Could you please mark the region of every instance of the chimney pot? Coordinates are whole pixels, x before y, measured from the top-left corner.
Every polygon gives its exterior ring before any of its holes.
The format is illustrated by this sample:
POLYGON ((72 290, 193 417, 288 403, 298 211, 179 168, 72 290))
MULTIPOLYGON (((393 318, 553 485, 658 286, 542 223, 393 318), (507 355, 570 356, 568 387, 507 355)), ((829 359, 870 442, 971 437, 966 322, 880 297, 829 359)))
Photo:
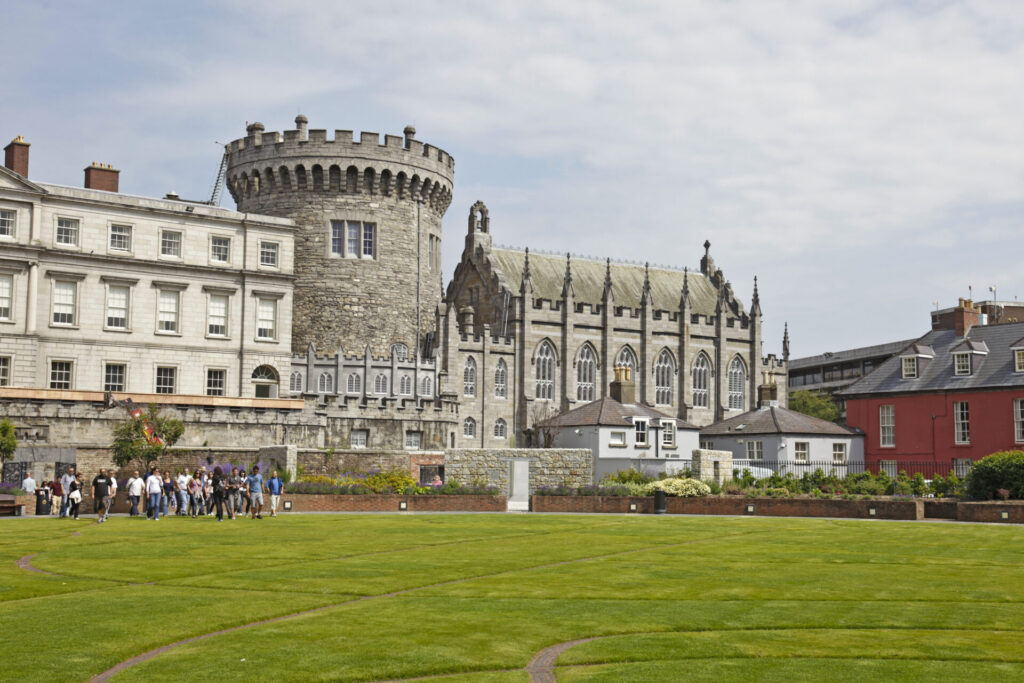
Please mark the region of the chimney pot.
POLYGON ((91 166, 84 168, 85 176, 84 188, 113 192, 119 192, 119 170, 113 168, 111 164, 106 164, 98 163, 94 161, 91 166))
POLYGON ((10 170, 24 177, 28 177, 29 155, 29 150, 30 144, 24 141, 23 135, 18 135, 4 148, 5 156, 4 166, 10 170))

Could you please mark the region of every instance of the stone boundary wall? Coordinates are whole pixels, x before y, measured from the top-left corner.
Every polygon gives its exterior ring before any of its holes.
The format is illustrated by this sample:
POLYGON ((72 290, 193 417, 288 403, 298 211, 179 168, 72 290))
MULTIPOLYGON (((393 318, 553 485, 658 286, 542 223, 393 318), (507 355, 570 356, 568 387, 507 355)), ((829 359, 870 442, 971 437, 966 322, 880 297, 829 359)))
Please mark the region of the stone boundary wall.
POLYGON ((1024 501, 987 501, 983 502, 960 502, 957 507, 957 520, 971 522, 1006 523, 1024 524, 1024 501), (1004 512, 1007 516, 1006 520, 1002 518, 1004 512))
POLYGON ((924 499, 924 514, 925 518, 938 519, 948 519, 953 520, 957 519, 958 511, 959 501, 955 499, 924 499))
POLYGON ((445 452, 445 476, 447 480, 455 480, 466 486, 478 480, 507 492, 509 485, 509 464, 512 459, 521 458, 529 459, 529 487, 531 494, 539 488, 566 485, 577 487, 593 484, 593 453, 588 449, 468 449, 452 449, 445 452))
MULTIPOLYGON (((896 520, 924 520, 924 506, 922 500, 877 500, 873 501, 845 500, 754 498, 732 497, 710 497, 684 498, 668 497, 666 508, 668 514, 759 516, 858 518, 872 518, 896 520), (747 512, 747 505, 754 505, 754 512, 747 512), (869 512, 872 507, 875 511, 874 517, 869 512)), ((533 495, 531 509, 535 512, 586 512, 629 513, 630 502, 637 505, 636 513, 653 513, 654 497, 550 496, 533 495)))

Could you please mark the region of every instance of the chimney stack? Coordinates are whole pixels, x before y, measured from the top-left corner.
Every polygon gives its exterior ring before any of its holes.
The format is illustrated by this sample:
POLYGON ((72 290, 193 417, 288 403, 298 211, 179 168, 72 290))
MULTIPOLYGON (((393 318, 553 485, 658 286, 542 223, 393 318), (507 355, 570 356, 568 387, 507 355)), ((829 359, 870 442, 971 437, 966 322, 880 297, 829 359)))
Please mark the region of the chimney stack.
POLYGON ((118 192, 120 171, 115 169, 109 164, 98 164, 92 161, 92 164, 84 169, 85 175, 84 188, 91 189, 113 192, 118 192))
POLYGON ((609 390, 610 397, 622 404, 636 404, 636 386, 631 377, 632 372, 632 368, 625 366, 613 368, 614 376, 614 380, 610 383, 609 390))
POLYGON ((23 136, 19 135, 4 148, 5 156, 4 166, 10 170, 24 177, 28 178, 29 156, 29 151, 30 143, 25 142, 23 136))
POLYGON ((763 381, 758 389, 759 407, 776 407, 779 405, 778 400, 778 387, 774 380, 774 376, 770 377, 770 373, 764 371, 763 376, 763 381))

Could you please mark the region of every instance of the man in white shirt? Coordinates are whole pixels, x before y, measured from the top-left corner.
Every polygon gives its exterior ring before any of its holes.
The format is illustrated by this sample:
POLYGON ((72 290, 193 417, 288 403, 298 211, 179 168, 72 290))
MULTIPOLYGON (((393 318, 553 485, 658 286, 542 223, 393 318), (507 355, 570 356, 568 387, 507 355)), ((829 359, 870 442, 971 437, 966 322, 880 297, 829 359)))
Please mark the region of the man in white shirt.
POLYGON ((136 470, 127 482, 126 487, 131 505, 130 512, 130 517, 135 517, 139 515, 138 505, 143 494, 145 481, 139 476, 139 472, 136 470))
POLYGON ((148 506, 152 513, 150 518, 158 522, 159 518, 160 502, 163 489, 162 478, 158 469, 154 468, 152 472, 146 480, 145 485, 146 491, 148 495, 148 506))
POLYGON ((36 483, 32 476, 30 472, 23 481, 21 488, 29 495, 35 495, 36 483))
POLYGON ((69 502, 69 496, 72 482, 75 480, 75 471, 74 467, 69 467, 60 480, 63 494, 62 497, 60 515, 62 518, 68 516, 69 502))

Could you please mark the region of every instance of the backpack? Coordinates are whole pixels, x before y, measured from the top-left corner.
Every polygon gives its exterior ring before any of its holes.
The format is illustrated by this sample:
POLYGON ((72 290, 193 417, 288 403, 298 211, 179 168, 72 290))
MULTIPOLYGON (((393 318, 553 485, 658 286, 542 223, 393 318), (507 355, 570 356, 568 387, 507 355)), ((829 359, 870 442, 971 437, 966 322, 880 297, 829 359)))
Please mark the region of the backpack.
POLYGON ((221 477, 216 479, 214 483, 214 491, 221 494, 225 492, 226 488, 226 484, 225 479, 221 477))

